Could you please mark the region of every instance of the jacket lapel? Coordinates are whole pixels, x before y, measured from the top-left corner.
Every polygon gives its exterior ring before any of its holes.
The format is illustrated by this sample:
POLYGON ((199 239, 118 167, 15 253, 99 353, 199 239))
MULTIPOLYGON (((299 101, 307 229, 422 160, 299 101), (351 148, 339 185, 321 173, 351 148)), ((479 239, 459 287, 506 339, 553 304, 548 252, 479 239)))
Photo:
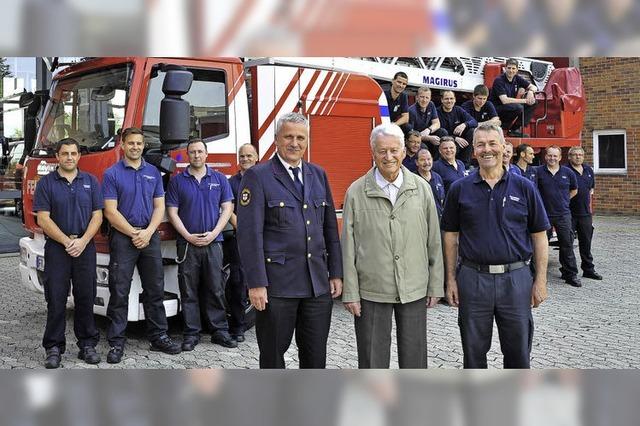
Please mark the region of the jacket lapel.
POLYGON ((298 200, 302 201, 300 196, 297 190, 291 177, 278 158, 276 154, 271 160, 274 174, 275 178, 293 194, 298 200))

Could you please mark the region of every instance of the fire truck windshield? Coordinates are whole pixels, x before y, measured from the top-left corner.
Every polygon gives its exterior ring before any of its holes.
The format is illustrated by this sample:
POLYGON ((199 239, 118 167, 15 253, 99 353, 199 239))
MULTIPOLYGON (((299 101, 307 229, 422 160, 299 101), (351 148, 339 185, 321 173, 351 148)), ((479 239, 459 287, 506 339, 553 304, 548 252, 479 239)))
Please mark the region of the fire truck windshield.
POLYGON ((50 104, 43 119, 37 144, 32 156, 52 156, 57 142, 62 139, 71 137, 78 141, 83 152, 94 152, 114 148, 116 135, 123 125, 133 67, 129 64, 126 64, 60 80, 54 83, 50 104))

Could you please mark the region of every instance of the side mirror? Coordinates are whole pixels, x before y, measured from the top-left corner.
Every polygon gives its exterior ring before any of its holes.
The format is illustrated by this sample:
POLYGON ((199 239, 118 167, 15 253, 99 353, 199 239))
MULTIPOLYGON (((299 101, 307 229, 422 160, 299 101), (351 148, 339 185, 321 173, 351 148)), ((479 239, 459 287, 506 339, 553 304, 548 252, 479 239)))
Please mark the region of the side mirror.
POLYGON ((165 96, 161 102, 160 109, 160 140, 163 145, 175 145, 183 143, 189 139, 190 131, 190 103, 180 98, 190 90, 193 79, 193 74, 184 67, 174 66, 165 66, 166 73, 162 89, 165 96))

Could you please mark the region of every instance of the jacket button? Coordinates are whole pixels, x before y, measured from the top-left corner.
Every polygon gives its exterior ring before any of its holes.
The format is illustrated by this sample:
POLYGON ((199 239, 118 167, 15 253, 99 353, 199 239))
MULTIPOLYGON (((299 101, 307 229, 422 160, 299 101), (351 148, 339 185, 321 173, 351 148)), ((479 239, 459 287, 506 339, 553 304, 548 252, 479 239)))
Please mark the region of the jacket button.
POLYGON ((279 205, 280 207, 284 207, 284 202, 280 202, 279 205))
POLYGON ((391 220, 394 220, 395 218, 394 214, 393 216, 392 214, 390 217, 391 220))
POLYGON ((272 261, 271 258, 267 258, 266 261, 269 263, 272 261))
POLYGON ((311 253, 308 253, 307 256, 309 258, 311 258, 311 253))
POLYGON ((395 260, 399 260, 400 256, 399 258, 399 255, 395 255, 394 258, 395 260))
POLYGON ((323 201, 322 204, 323 207, 326 206, 326 202, 323 201))
POLYGON ((398 301, 400 301, 400 297, 396 297, 396 301, 400 302, 398 301))
POLYGON ((307 220, 306 223, 308 225, 310 225, 311 221, 310 223, 310 220, 307 220))
POLYGON ((310 241, 311 241, 311 236, 307 237, 307 240, 310 241))
POLYGON ((305 203, 303 206, 303 209, 307 209, 308 207, 307 203, 306 205, 305 203))

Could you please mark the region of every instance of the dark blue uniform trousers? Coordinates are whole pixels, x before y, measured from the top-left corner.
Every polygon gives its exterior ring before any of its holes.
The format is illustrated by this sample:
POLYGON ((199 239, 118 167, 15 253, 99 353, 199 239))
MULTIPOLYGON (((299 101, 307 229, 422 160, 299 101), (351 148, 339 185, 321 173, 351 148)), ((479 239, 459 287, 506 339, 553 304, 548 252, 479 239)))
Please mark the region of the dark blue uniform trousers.
POLYGON ((326 347, 330 326, 333 303, 332 296, 328 293, 317 297, 299 298, 291 298, 268 296, 268 302, 265 310, 256 312, 256 332, 260 355, 259 364, 261 368, 285 368, 284 354, 288 350, 295 330, 296 343, 298 348, 299 362, 299 368, 326 368, 326 347))
POLYGON ((226 238, 223 244, 224 259, 229 265, 229 275, 225 289, 226 300, 228 305, 228 314, 229 330, 231 334, 240 334, 244 333, 246 326, 245 313, 248 306, 247 287, 244 279, 236 237, 226 238))
POLYGON ((581 267, 582 271, 587 273, 595 271, 591 249, 591 245, 594 228, 592 222, 592 215, 587 215, 585 216, 572 216, 572 227, 578 238, 579 247, 579 251, 581 259, 581 267))
POLYGON ((572 229, 572 219, 570 214, 562 216, 549 217, 550 224, 555 228, 559 244, 559 260, 561 265, 560 270, 562 278, 565 279, 576 277, 578 272, 577 265, 573 245, 574 235, 572 229))
POLYGON ((93 312, 93 306, 96 295, 96 253, 95 244, 91 241, 80 256, 76 258, 70 256, 63 245, 51 239, 47 239, 45 246, 44 294, 47 305, 47 320, 43 340, 43 346, 46 350, 57 345, 63 352, 66 347, 65 334, 66 316, 66 304, 71 284, 74 301, 74 331, 79 348, 90 346, 94 348, 99 339, 99 333, 96 327, 93 312))
POLYGON ((198 337, 202 328, 201 317, 205 319, 206 325, 212 332, 228 330, 226 315, 222 265, 223 254, 220 242, 214 242, 206 246, 200 247, 189 244, 179 244, 178 252, 183 254, 186 247, 186 254, 183 262, 178 265, 178 279, 181 298, 181 305, 184 323, 183 335, 198 337))
POLYGON ((532 105, 522 104, 512 104, 496 105, 496 111, 504 127, 507 126, 514 122, 513 126, 508 127, 508 129, 516 129, 528 125, 534 112, 538 102, 532 105))
POLYGON ((533 335, 533 320, 531 310, 531 299, 533 279, 530 269, 526 267, 500 274, 481 273, 472 268, 462 265, 458 269, 457 280, 459 299, 459 324, 464 356, 464 368, 487 368, 487 354, 491 346, 494 316, 498 328, 504 368, 529 368, 531 347, 533 335))
POLYGON ((106 335, 111 346, 123 346, 126 340, 125 335, 128 313, 128 299, 134 270, 137 266, 143 291, 142 300, 146 322, 148 337, 150 341, 156 340, 167 332, 167 321, 163 303, 164 293, 164 276, 159 233, 155 232, 151 238, 149 245, 141 250, 136 248, 129 237, 112 228, 110 239, 110 250, 109 281, 110 297, 106 316, 112 321, 106 335))

